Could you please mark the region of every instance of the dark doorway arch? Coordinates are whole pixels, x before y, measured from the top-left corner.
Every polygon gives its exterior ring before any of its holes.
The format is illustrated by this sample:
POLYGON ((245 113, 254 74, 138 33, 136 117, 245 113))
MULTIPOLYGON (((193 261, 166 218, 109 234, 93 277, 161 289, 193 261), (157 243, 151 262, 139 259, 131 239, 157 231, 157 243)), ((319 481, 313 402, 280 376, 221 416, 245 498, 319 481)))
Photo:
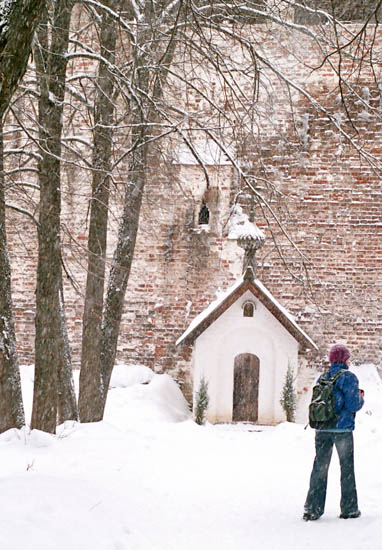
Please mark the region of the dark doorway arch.
POLYGON ((233 402, 233 421, 242 421, 257 422, 258 418, 258 403, 260 362, 258 357, 249 353, 236 355, 234 362, 234 379, 233 402))

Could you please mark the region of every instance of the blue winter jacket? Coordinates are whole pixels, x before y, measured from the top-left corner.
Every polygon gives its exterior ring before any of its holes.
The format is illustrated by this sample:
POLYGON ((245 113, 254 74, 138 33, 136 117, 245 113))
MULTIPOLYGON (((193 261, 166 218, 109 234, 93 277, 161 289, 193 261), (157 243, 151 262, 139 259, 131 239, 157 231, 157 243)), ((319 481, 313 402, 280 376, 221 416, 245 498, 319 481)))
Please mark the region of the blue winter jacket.
POLYGON ((362 408, 364 401, 359 392, 359 384, 357 376, 348 370, 348 366, 344 363, 332 363, 328 372, 322 375, 328 378, 332 377, 340 370, 346 370, 336 381, 334 387, 334 391, 335 409, 338 416, 335 427, 329 430, 323 431, 350 431, 354 430, 355 424, 355 413, 362 408))

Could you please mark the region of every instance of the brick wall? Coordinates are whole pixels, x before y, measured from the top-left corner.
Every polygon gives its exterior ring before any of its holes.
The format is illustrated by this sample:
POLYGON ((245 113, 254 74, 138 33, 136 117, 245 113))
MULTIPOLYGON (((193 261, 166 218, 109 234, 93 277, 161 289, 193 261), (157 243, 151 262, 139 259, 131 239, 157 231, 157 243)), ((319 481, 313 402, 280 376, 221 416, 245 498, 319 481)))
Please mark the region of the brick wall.
MULTIPOLYGON (((175 347, 176 341, 194 317, 214 299, 218 290, 227 288, 241 274, 243 250, 228 238, 227 224, 232 205, 240 190, 239 201, 249 210, 254 209, 256 222, 266 232, 267 242, 259 254, 258 276, 279 301, 293 313, 300 325, 320 346, 319 360, 325 356, 328 346, 341 338, 351 347, 355 361, 382 361, 381 329, 382 325, 382 191, 378 171, 364 161, 328 118, 328 114, 341 120, 341 128, 380 162, 382 127, 379 117, 379 90, 366 70, 354 84, 362 97, 367 86, 369 109, 355 102, 349 103, 357 124, 357 133, 346 119, 346 112, 337 102, 336 78, 326 66, 312 75, 304 60, 314 65, 309 43, 297 45, 283 35, 277 44, 265 36, 261 47, 270 49, 284 70, 304 82, 308 81, 311 95, 321 102, 327 113, 317 113, 307 99, 296 99, 294 113, 290 111, 285 90, 276 77, 266 76, 272 87, 261 89, 255 115, 263 130, 260 135, 249 134, 237 146, 237 155, 250 174, 257 188, 267 199, 282 223, 283 232, 269 214, 267 223, 258 204, 253 203, 236 171, 226 164, 208 167, 210 178, 209 189, 199 166, 163 159, 154 152, 148 175, 134 262, 127 292, 117 356, 118 361, 143 363, 159 371, 170 371, 181 380, 189 381, 191 349, 175 347), (198 224, 198 216, 203 199, 211 214, 208 227, 198 224), (290 52, 297 48, 304 59, 298 65, 290 52), (285 236, 284 229, 300 250, 301 256, 285 236)), ((69 164, 65 169, 63 226, 64 256, 67 273, 65 280, 66 308, 74 364, 79 365, 84 285, 86 271, 87 203, 90 191, 89 175, 78 167, 69 164)), ((21 362, 33 362, 33 339, 36 242, 34 224, 19 214, 9 211, 8 227, 17 336, 21 362)), ((121 200, 118 182, 124 182, 125 174, 122 166, 115 178, 116 184, 110 225, 109 260, 113 249, 121 200)), ((169 140, 162 147, 174 147, 169 140)))

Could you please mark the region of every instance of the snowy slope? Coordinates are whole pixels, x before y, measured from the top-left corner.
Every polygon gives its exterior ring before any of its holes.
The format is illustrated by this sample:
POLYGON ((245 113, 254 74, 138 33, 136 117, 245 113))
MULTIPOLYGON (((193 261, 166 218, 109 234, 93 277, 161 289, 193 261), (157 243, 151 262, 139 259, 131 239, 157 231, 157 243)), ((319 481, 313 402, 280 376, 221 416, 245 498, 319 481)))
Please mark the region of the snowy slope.
MULTIPOLYGON (((366 406, 357 416, 356 445, 356 469, 360 505, 363 515, 359 520, 339 520, 339 476, 337 458, 333 457, 330 476, 326 514, 318 522, 304 523, 301 518, 313 457, 314 432, 297 424, 282 424, 274 428, 242 425, 198 426, 191 420, 186 404, 175 383, 166 375, 156 375, 142 367, 117 368, 110 392, 105 419, 102 423, 82 425, 70 422, 60 427, 56 436, 28 430, 11 430, 0 436, 0 548, 6 550, 221 550, 320 550, 325 547, 354 550, 379 548, 382 522, 382 476, 380 469, 382 454, 382 385, 375 365, 364 365, 353 369, 366 393, 366 406)), ((32 381, 31 367, 22 369, 23 389, 26 405, 30 410, 32 381)))

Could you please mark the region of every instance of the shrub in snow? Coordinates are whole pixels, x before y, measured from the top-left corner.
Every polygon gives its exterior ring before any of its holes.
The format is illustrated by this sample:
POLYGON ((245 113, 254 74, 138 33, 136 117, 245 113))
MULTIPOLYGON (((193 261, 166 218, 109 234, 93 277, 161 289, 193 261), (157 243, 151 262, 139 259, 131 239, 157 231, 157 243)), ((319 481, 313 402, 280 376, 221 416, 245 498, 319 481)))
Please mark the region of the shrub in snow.
POLYGON ((195 419, 196 423, 200 425, 204 424, 205 420, 205 415, 208 408, 209 402, 208 387, 208 383, 204 377, 202 377, 199 384, 199 390, 197 394, 195 409, 195 419))
POLYGON ((281 395, 280 402, 286 414, 286 418, 288 422, 295 422, 295 416, 297 401, 296 390, 295 392, 294 383, 295 379, 293 371, 289 365, 288 367, 284 384, 281 395))

